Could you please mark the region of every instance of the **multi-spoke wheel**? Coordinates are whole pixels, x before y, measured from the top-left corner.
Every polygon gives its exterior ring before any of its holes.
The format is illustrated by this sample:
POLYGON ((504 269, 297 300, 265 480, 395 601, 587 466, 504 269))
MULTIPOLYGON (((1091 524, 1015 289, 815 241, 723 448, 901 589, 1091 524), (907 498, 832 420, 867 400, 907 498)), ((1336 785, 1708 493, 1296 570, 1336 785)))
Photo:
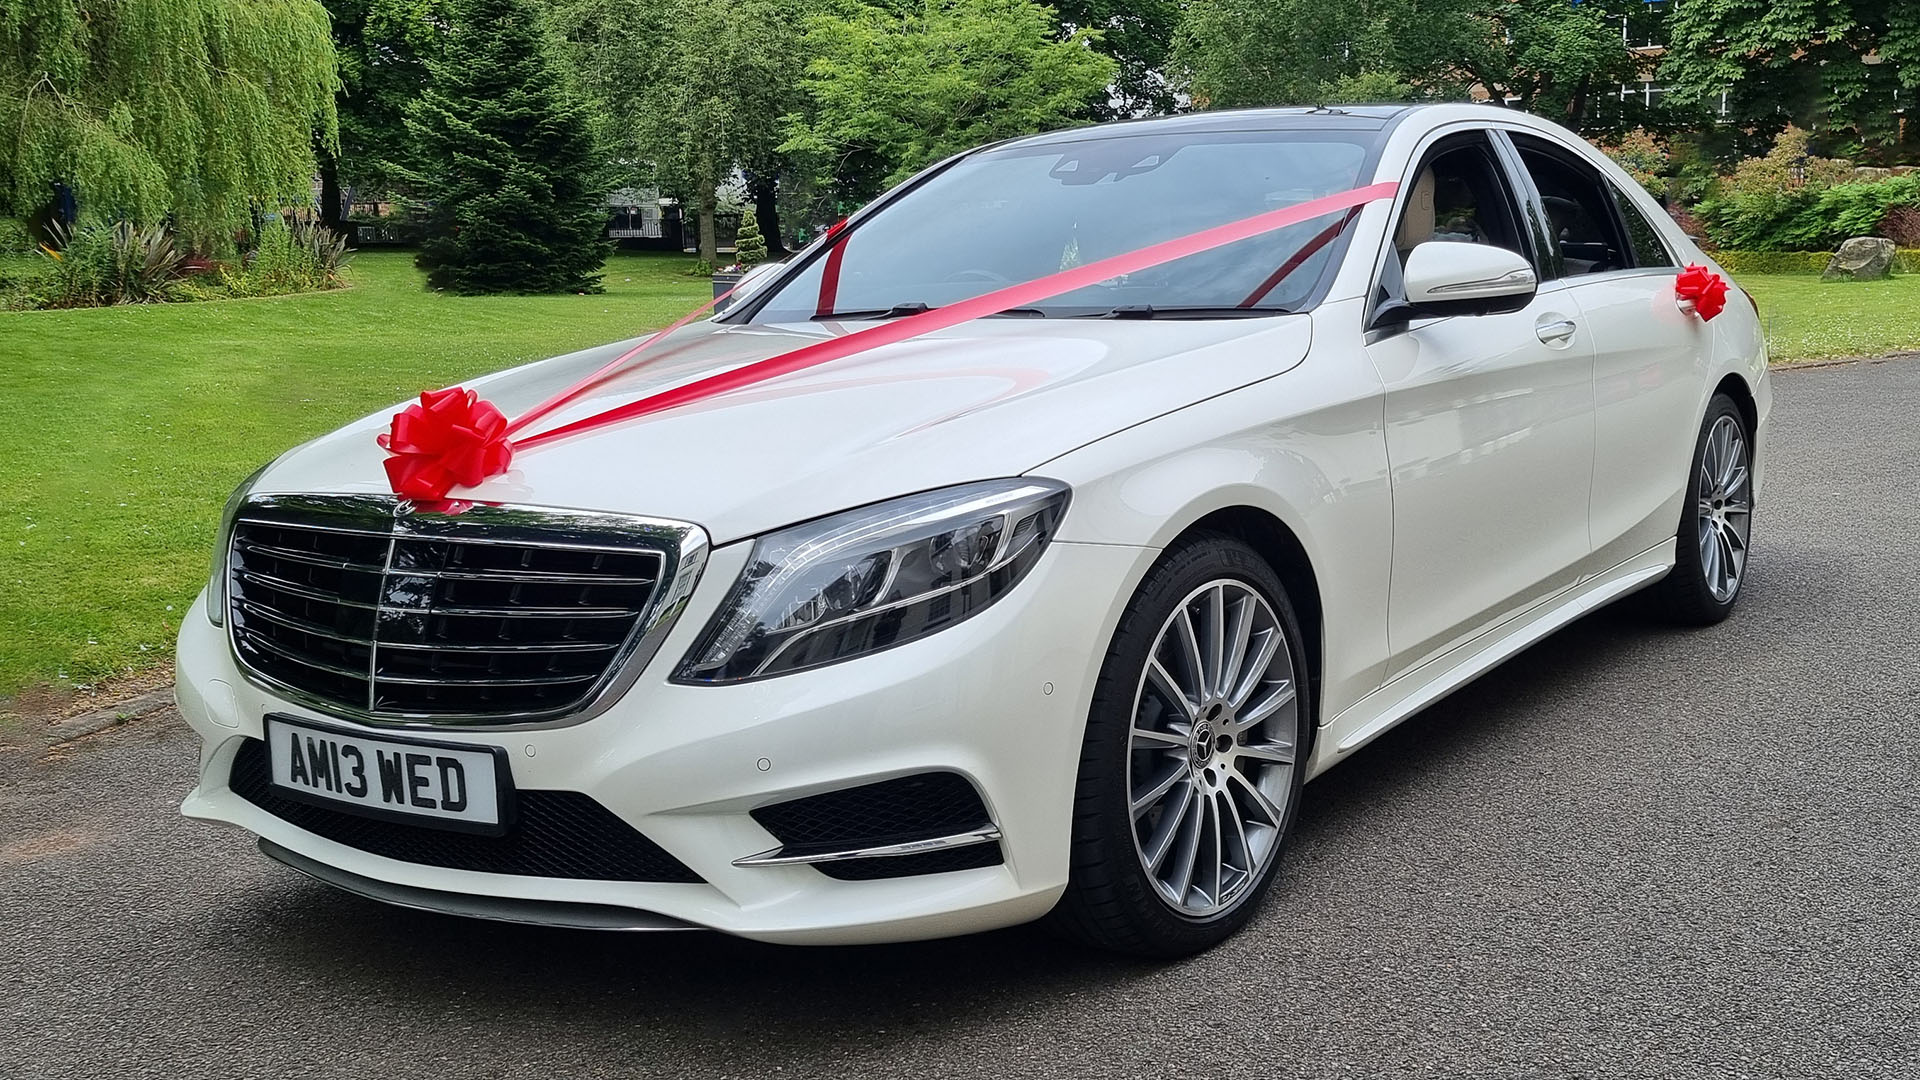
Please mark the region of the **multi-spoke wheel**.
POLYGON ((1212 946, 1243 924, 1270 882, 1297 803, 1312 712, 1297 624, 1280 579, 1258 554, 1237 539, 1211 535, 1182 542, 1165 554, 1128 606, 1108 652, 1089 718, 1076 802, 1071 880, 1054 921, 1079 937, 1102 947, 1155 956, 1180 956, 1212 946))
POLYGON ((1713 397, 1700 430, 1679 529, 1675 568, 1655 591, 1655 597, 1677 622, 1708 624, 1725 619, 1739 595, 1747 569, 1753 500, 1751 439, 1743 416, 1736 404, 1725 395, 1713 397))
POLYGON ((1278 618, 1260 594, 1234 578, 1220 578, 1194 589, 1166 620, 1140 676, 1130 740, 1130 806, 1137 855, 1157 891, 1170 904, 1190 916, 1209 916, 1230 907, 1257 879, 1278 848, 1295 765, 1297 700, 1292 662, 1278 618))
POLYGON ((1719 415, 1706 436, 1697 481, 1699 494, 1696 503, 1698 541, 1705 584, 1716 601, 1729 602, 1738 590, 1745 563, 1751 514, 1750 466, 1745 436, 1736 416, 1719 415))

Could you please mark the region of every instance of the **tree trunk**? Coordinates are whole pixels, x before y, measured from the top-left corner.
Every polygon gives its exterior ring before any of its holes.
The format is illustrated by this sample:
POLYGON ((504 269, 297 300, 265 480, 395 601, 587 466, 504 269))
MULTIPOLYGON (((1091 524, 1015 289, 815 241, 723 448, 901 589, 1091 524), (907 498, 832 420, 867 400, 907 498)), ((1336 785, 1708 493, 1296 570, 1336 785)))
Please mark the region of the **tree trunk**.
POLYGON ((766 240, 769 258, 776 259, 786 256, 789 252, 784 246, 778 217, 777 196, 777 180, 773 175, 755 176, 750 185, 750 192, 754 203, 756 216, 760 229, 766 240))
POLYGON ((1576 131, 1582 131, 1584 126, 1583 122, 1587 108, 1587 100, 1591 90, 1591 76, 1582 74, 1567 105, 1565 122, 1566 126, 1576 131))
POLYGON ((319 148, 317 158, 321 189, 319 199, 319 220, 321 225, 344 236, 345 230, 337 159, 323 148, 319 148))
POLYGON ((717 194, 713 187, 704 185, 699 195, 698 248, 699 258, 710 264, 717 263, 717 248, 715 216, 717 212, 717 194))

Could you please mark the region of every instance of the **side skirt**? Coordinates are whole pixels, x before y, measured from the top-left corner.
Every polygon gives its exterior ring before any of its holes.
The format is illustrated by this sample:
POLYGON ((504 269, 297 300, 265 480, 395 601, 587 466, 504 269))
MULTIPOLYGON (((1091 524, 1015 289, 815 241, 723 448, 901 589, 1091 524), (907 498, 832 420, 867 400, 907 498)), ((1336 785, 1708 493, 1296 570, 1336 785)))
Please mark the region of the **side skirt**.
POLYGON ((1394 726, 1578 618, 1664 577, 1674 565, 1674 540, 1668 539, 1522 614, 1489 630, 1398 678, 1360 700, 1323 726, 1309 776, 1318 775, 1394 726))

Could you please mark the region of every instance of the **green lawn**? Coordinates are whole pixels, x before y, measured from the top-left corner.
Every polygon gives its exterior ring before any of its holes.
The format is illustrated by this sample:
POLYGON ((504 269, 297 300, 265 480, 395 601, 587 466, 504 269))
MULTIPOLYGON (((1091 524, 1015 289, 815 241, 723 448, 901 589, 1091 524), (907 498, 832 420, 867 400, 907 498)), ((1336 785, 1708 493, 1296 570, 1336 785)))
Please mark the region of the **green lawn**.
MULTIPOLYGON (((352 290, 287 298, 0 315, 0 428, 8 439, 0 501, 0 696, 37 681, 82 682, 169 656, 177 620, 202 582, 218 511, 228 491, 254 467, 292 445, 416 392, 524 361, 635 335, 683 313, 708 294, 705 280, 686 276, 687 259, 623 255, 609 263, 605 296, 459 298, 426 292, 405 253, 369 253, 354 260, 352 290)), ((1811 276, 1754 276, 1741 279, 1758 297, 1778 361, 1920 347, 1920 274, 1872 284, 1823 284, 1811 276)))
POLYGON ((1882 353, 1920 348, 1920 274, 1904 274, 1879 282, 1822 282, 1817 275, 1743 275, 1738 279, 1757 299, 1775 363, 1882 353))
POLYGON ((170 656, 177 621, 203 582, 216 519, 229 490, 258 465, 297 443, 414 393, 525 361, 636 335, 670 321, 709 295, 706 279, 686 276, 690 260, 674 256, 619 255, 608 263, 605 295, 461 298, 427 292, 407 253, 361 253, 351 264, 352 290, 273 299, 0 314, 0 430, 7 440, 0 498, 0 696, 40 680, 79 683, 170 656))

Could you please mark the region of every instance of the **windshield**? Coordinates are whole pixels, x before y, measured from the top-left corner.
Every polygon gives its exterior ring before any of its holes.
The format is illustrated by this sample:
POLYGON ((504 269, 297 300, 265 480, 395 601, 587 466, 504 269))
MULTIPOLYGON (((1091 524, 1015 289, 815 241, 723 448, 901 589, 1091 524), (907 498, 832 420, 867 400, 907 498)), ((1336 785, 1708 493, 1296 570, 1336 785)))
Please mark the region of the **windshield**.
MULTIPOLYGON (((898 317, 938 307, 1007 286, 1358 186, 1373 145, 1372 132, 1302 130, 1117 135, 1080 141, 988 150, 964 159, 899 197, 817 253, 797 275, 768 294, 751 316, 757 322, 898 317)), ((1329 215, 1076 290, 1006 314, 1023 316, 1222 317, 1296 310, 1310 298, 1336 249, 1341 216, 1329 215)))

